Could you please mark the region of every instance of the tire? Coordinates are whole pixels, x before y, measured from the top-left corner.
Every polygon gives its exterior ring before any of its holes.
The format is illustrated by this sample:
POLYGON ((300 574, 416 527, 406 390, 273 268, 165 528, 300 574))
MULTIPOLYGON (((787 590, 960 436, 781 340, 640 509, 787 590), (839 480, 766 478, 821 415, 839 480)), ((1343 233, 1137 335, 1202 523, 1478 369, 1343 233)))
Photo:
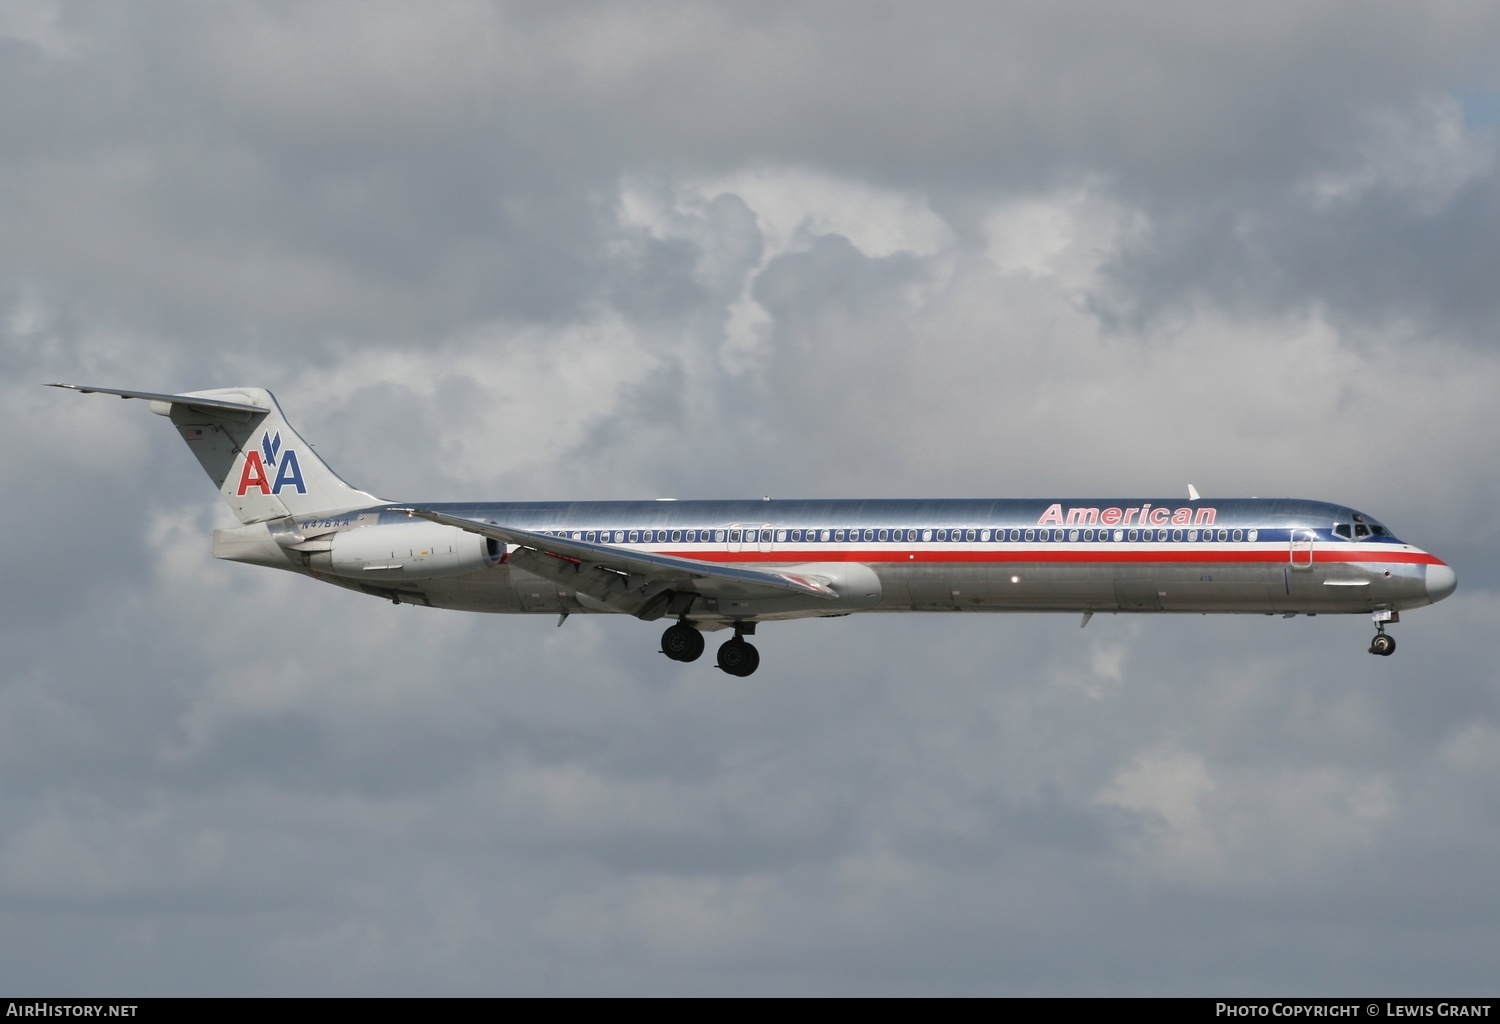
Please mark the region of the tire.
POLYGON ((718 667, 727 673, 739 677, 744 677, 753 673, 759 665, 759 654, 754 646, 738 638, 724 642, 718 650, 718 667))
POLYGON ((692 662, 702 655, 705 640, 699 631, 689 626, 679 623, 668 628, 663 634, 661 640, 661 651, 671 660, 682 662, 692 662))

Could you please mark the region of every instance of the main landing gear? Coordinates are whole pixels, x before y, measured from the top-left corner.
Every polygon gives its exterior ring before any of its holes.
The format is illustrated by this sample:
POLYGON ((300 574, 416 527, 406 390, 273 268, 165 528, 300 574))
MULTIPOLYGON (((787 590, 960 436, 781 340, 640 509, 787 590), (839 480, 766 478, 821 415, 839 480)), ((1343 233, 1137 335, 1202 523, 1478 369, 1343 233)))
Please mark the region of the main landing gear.
POLYGON ((718 667, 728 674, 739 677, 747 677, 757 670, 760 660, 759 652, 756 647, 742 639, 741 633, 737 627, 735 637, 721 645, 718 651, 718 667))
POLYGON ((1396 640, 1385 632, 1386 623, 1399 621, 1399 614, 1389 609, 1376 611, 1372 614, 1377 630, 1377 634, 1372 640, 1369 650, 1372 655, 1389 656, 1396 650, 1396 640))
MULTIPOLYGON (((760 662, 759 651, 742 637, 753 631, 754 623, 736 624, 735 637, 720 645, 717 656, 717 667, 733 676, 746 677, 755 672, 760 662)), ((684 622, 680 622, 666 629, 661 638, 661 652, 673 661, 692 662, 701 656, 705 648, 705 641, 702 632, 684 622)))
POLYGON ((690 662, 697 660, 702 654, 705 648, 705 641, 701 632, 685 623, 680 622, 666 629, 661 638, 661 652, 673 661, 690 662))

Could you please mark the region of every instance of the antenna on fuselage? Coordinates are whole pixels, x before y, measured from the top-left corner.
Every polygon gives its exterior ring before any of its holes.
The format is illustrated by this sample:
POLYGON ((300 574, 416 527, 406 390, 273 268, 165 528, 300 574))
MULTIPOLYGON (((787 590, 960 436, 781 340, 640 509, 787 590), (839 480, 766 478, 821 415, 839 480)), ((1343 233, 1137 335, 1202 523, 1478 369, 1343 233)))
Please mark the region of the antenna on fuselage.
POLYGON ((1188 487, 1189 500, 1196 501, 1200 500, 1200 495, 1194 486, 1190 483, 1188 487))

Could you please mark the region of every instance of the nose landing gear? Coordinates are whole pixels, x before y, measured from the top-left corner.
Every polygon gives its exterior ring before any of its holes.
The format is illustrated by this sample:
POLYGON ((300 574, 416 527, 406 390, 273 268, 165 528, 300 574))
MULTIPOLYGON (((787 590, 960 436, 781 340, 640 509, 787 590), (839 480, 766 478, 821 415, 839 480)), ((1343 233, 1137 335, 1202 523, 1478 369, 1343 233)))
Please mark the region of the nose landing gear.
POLYGON ((1399 621, 1399 614, 1393 610, 1385 609, 1376 611, 1371 615, 1377 627, 1377 635, 1372 639, 1369 651, 1372 655, 1389 656, 1394 653, 1396 646, 1396 640, 1385 632, 1386 623, 1399 621))

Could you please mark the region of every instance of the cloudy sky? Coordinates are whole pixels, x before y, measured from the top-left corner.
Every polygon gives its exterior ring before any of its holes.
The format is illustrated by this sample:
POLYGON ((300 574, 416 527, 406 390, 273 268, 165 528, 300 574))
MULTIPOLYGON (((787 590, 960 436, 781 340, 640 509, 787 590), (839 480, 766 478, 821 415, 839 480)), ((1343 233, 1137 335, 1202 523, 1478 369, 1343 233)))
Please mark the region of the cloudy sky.
POLYGON ((1500 611, 1500 348, 1500 11, 1491 3, 316 3, 6 3, 0 5, 0 566, 0 991, 63 994, 975 993, 1018 994, 1493 993, 1500 938, 1500 695, 1488 641, 1500 611), (262 385, 345 478, 390 498, 1167 495, 1292 495, 1352 503, 1457 567, 1459 593, 1402 621, 1395 658, 1368 656, 1369 619, 1096 617, 858 617, 766 627, 753 680, 662 659, 655 626, 624 619, 491 617, 413 609, 210 557, 209 532, 234 520, 171 429, 142 406, 42 389, 51 380, 153 390, 262 385))

